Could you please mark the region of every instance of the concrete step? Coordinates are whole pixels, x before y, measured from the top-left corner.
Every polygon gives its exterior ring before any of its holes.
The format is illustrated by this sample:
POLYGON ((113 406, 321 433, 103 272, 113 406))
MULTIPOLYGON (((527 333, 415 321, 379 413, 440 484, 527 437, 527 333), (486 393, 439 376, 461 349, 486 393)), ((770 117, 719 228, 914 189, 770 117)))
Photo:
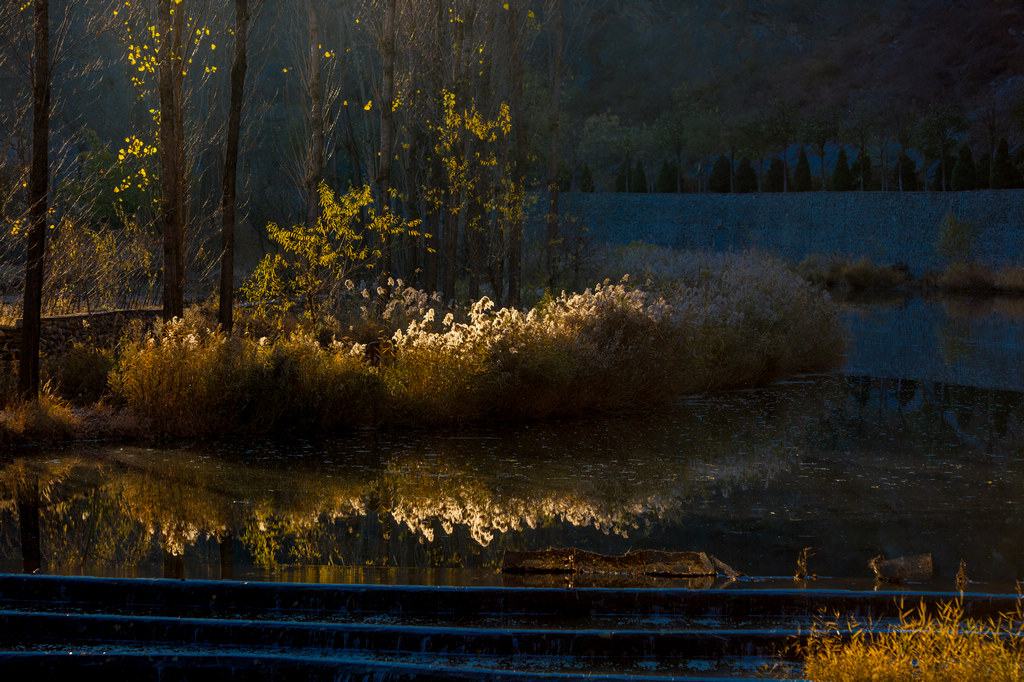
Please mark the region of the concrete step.
POLYGON ((903 609, 961 599, 968 616, 982 619, 1015 610, 1020 600, 1017 596, 928 592, 860 592, 837 590, 730 589, 709 590, 584 588, 580 589, 293 584, 0 575, 0 671, 41 670, 52 676, 96 666, 121 672, 134 679, 250 679, 271 674, 287 679, 509 679, 791 679, 800 675, 792 650, 823 615, 837 613, 876 623, 896 618, 903 609))

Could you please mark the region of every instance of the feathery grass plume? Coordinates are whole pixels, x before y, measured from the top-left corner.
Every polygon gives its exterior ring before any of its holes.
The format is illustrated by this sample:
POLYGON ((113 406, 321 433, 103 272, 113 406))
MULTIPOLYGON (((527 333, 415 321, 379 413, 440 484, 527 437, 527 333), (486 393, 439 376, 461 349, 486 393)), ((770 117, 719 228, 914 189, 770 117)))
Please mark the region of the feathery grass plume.
POLYGON ((180 435, 203 435, 234 432, 274 432, 310 429, 321 431, 363 423, 375 407, 375 380, 360 359, 338 344, 324 349, 314 338, 297 332, 272 344, 263 338, 229 336, 189 324, 188 318, 163 325, 143 339, 125 342, 111 378, 112 392, 133 411, 148 419, 159 432, 180 435))
POLYGON ((681 254, 646 248, 641 253, 651 282, 638 287, 627 277, 614 284, 608 281, 582 292, 549 297, 528 312, 498 308, 486 297, 461 312, 447 309, 425 293, 392 282, 392 297, 379 315, 372 292, 351 285, 333 313, 341 317, 332 334, 295 331, 258 339, 244 333, 230 337, 207 330, 207 322, 193 314, 122 345, 111 385, 116 396, 163 432, 181 435, 234 431, 331 430, 369 421, 420 425, 478 420, 532 419, 660 403, 686 393, 760 384, 786 374, 829 369, 840 361, 846 345, 836 306, 825 293, 800 279, 777 261, 758 255, 681 254), (348 321, 349 334, 337 342, 348 321))
POLYGON ((1024 635, 1024 621, 1019 606, 1016 613, 1002 615, 995 619, 979 620, 965 618, 962 603, 955 601, 937 605, 933 613, 923 602, 915 609, 902 609, 898 623, 883 625, 852 620, 843 625, 838 619, 819 624, 804 644, 797 647, 805 666, 802 676, 822 682, 891 681, 914 679, 940 682, 969 680, 1012 681, 1024 680, 1024 649, 1019 642, 1024 635))
POLYGON ((634 287, 627 277, 617 284, 606 283, 584 291, 548 299, 526 314, 508 309, 494 311, 488 298, 475 303, 465 323, 443 324, 436 331, 433 316, 394 334, 397 361, 386 369, 386 381, 399 411, 428 421, 447 418, 533 418, 665 401, 684 393, 762 383, 785 374, 829 369, 840 360, 846 346, 836 307, 827 295, 802 281, 777 262, 751 254, 683 258, 656 250, 644 251, 645 273, 658 278, 661 286, 634 287))

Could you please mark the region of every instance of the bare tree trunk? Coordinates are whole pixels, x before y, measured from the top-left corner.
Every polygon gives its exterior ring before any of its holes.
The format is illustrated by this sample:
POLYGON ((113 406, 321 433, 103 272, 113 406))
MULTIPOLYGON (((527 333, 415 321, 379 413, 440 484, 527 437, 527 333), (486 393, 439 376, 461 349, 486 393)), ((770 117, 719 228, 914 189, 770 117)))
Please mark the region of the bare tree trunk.
POLYGON ((556 255, 559 237, 559 192, 557 175, 558 167, 559 122, 560 114, 560 97, 563 61, 563 9, 562 0, 552 0, 552 10, 554 14, 554 39, 549 70, 549 85, 551 92, 548 123, 550 139, 550 148, 547 175, 549 197, 546 229, 547 251, 547 262, 549 286, 553 286, 557 263, 556 255))
POLYGON ((163 316, 165 320, 183 316, 184 254, 184 153, 182 101, 182 34, 184 22, 184 12, 180 7, 172 14, 172 0, 159 0, 157 23, 161 39, 158 51, 159 76, 158 85, 161 112, 160 125, 161 169, 161 210, 163 226, 164 286, 163 299, 163 316))
POLYGON ((235 48, 231 72, 229 113, 222 192, 222 246, 218 319, 224 332, 230 333, 233 326, 234 245, 235 237, 236 207, 236 181, 242 105, 247 64, 247 31, 249 18, 247 0, 235 0, 235 48))
MULTIPOLYGON (((488 236, 491 223, 487 205, 491 194, 492 180, 489 167, 479 162, 487 156, 487 141, 472 136, 471 148, 473 152, 471 158, 478 159, 474 164, 475 179, 468 207, 467 232, 469 250, 470 288, 470 295, 473 300, 478 300, 481 294, 480 287, 487 268, 486 262, 488 258, 488 236)), ((489 59, 479 66, 478 107, 486 119, 491 95, 492 67, 493 61, 489 59)), ((488 14, 485 32, 485 41, 493 46, 495 38, 495 17, 493 12, 488 14)), ((500 282, 494 293, 495 301, 500 305, 502 294, 500 282)))
MULTIPOLYGON (((395 62, 395 30, 397 6, 397 0, 386 0, 383 30, 380 42, 380 49, 382 60, 382 90, 381 113, 380 164, 376 180, 378 199, 378 214, 383 215, 390 210, 390 189, 393 149, 395 62)), ((392 263, 392 239, 390 233, 381 234, 382 260, 378 270, 379 286, 387 288, 387 280, 391 273, 392 263)))
MULTIPOLYGON (((442 236, 443 252, 441 262, 443 267, 442 294, 446 301, 453 300, 459 270, 457 261, 458 251, 459 225, 464 215, 462 208, 466 198, 461 190, 449 188, 447 192, 447 209, 445 218, 446 228, 442 236)), ((465 100, 464 66, 468 60, 465 36, 466 28, 464 22, 456 22, 452 51, 457 56, 453 77, 456 106, 462 106, 465 100)), ((457 147, 449 153, 462 154, 463 150, 457 147)), ((443 46, 439 46, 439 60, 443 52, 443 46)), ((438 3, 439 12, 442 6, 438 3)))
POLYGON ((32 159, 29 182, 29 229, 23 309, 23 334, 19 365, 19 392, 24 400, 37 401, 39 388, 39 354, 46 229, 48 208, 49 146, 49 122, 51 91, 49 24, 49 0, 34 0, 33 99, 32 159))
POLYGON ((509 47, 511 51, 512 113, 515 129, 515 155, 513 175, 513 200, 519 202, 519 205, 510 207, 511 213, 508 262, 508 303, 510 307, 517 308, 521 307, 523 217, 521 193, 525 186, 526 172, 528 161, 528 145, 526 137, 523 87, 524 73, 519 31, 520 11, 517 4, 516 9, 509 13, 509 47))
POLYGON ((324 163, 325 134, 324 129, 323 81, 320 58, 321 51, 320 46, 319 15, 315 5, 316 0, 307 0, 309 55, 309 80, 311 145, 307 162, 305 183, 306 195, 306 225, 311 230, 315 225, 319 215, 318 186, 324 163))

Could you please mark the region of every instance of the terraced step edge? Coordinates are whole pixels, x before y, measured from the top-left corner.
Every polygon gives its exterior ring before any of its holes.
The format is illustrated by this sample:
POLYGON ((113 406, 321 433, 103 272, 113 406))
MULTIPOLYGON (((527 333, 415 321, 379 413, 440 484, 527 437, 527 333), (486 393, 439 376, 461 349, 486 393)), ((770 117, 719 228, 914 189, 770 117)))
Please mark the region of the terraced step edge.
MULTIPOLYGON (((467 681, 490 680, 494 682, 537 682, 580 679, 582 672, 523 672, 467 667, 463 668, 439 667, 398 662, 374 662, 292 656, 230 655, 207 656, 184 653, 154 654, 118 653, 80 655, 30 652, 0 652, 0 670, 7 675, 41 676, 54 678, 76 676, 91 669, 102 669, 104 676, 116 673, 144 682, 170 679, 194 682, 236 682, 252 680, 286 679, 292 682, 330 680, 373 680, 377 682, 421 682, 438 680, 467 681)), ((762 676, 725 678, 721 677, 583 673, 587 679, 602 682, 667 682, 741 682, 769 679, 762 676)))
POLYGON ((449 617, 477 617, 481 615, 526 614, 564 618, 608 617, 618 614, 709 616, 728 618, 759 616, 778 617, 815 615, 826 612, 863 619, 898 616, 902 604, 937 603, 961 600, 966 617, 985 618, 1015 611, 1021 600, 1019 596, 1000 594, 891 591, 863 592, 831 590, 721 589, 717 590, 578 588, 445 587, 263 583, 103 578, 0 574, 0 608, 34 608, 41 610, 72 605, 76 608, 110 610, 156 609, 165 615, 209 615, 262 612, 272 617, 278 614, 301 613, 321 617, 340 613, 356 615, 379 614, 433 614, 449 617))

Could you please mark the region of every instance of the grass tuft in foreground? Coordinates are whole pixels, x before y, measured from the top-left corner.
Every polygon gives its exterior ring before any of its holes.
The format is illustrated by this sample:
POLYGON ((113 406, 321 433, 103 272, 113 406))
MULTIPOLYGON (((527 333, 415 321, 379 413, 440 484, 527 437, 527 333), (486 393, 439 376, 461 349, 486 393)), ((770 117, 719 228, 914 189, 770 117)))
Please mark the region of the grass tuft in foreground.
POLYGON ((981 621, 965 618, 961 602, 939 604, 933 614, 923 603, 918 608, 902 611, 898 623, 884 627, 852 621, 844 625, 836 621, 822 624, 799 649, 805 668, 802 676, 820 682, 892 682, 910 680, 937 682, 960 682, 965 680, 1016 681, 1024 679, 1024 650, 1021 640, 1024 635, 1024 619, 1019 612, 981 621))
POLYGON ((9 401, 4 411, 0 412, 0 446, 13 442, 62 440, 72 437, 76 432, 77 420, 67 403, 53 392, 48 383, 43 389, 38 400, 34 402, 25 402, 15 398, 9 401))

